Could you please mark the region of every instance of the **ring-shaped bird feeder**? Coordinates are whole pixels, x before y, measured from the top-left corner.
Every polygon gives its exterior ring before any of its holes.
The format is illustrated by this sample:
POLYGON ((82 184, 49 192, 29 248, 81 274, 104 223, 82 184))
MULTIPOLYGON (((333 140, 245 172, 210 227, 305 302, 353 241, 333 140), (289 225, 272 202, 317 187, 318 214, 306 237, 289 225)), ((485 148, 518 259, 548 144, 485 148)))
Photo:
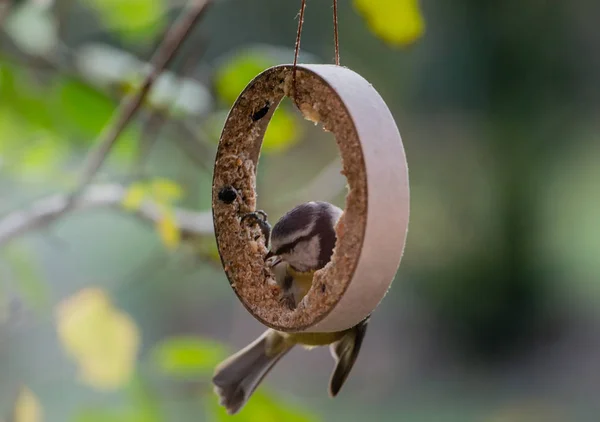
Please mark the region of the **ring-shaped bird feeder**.
POLYGON ((295 84, 292 65, 275 66, 259 74, 243 91, 229 112, 218 146, 213 177, 212 208, 218 250, 228 279, 235 293, 249 312, 264 325, 284 332, 330 332, 350 328, 366 318, 378 305, 386 293, 398 269, 406 240, 409 216, 409 189, 407 164, 400 134, 390 111, 381 97, 368 81, 350 69, 337 65, 297 65, 295 84), (259 227, 242 220, 243 215, 256 210, 256 171, 263 138, 271 117, 284 96, 290 96, 305 118, 321 125, 335 136, 348 186, 344 212, 336 227, 337 241, 331 261, 315 274, 311 289, 295 309, 291 310, 281 302, 279 289, 264 261, 267 252, 266 241, 259 227))

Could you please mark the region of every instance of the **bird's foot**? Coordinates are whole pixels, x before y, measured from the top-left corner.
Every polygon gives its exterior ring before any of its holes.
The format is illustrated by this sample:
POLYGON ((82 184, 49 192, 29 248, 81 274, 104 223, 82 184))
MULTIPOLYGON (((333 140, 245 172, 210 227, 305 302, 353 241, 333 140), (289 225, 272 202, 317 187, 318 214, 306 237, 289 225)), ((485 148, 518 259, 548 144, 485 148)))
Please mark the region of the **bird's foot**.
POLYGON ((292 310, 296 309, 297 305, 293 294, 284 292, 280 298, 280 303, 281 303, 289 309, 292 310))

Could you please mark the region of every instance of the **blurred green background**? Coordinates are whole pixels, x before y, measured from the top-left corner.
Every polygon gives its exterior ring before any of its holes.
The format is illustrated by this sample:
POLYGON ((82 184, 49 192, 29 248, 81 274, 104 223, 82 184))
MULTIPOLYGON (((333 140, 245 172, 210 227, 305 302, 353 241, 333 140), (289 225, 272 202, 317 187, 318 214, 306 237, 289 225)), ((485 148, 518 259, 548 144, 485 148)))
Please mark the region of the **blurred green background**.
MULTIPOLYGON (((411 222, 404 258, 392 289, 373 316, 358 362, 339 397, 332 401, 325 393, 332 363, 328 350, 295 350, 282 361, 235 421, 476 421, 480 422, 597 421, 600 413, 600 258, 600 125, 600 32, 597 28, 600 3, 589 0, 523 1, 339 0, 341 62, 370 80, 391 108, 403 136, 411 177, 411 222)), ((299 1, 259 0, 216 0, 156 84, 85 194, 81 205, 53 219, 52 214, 79 182, 86 157, 123 97, 137 88, 164 33, 186 5, 183 0, 6 0, 0 4, 0 421, 26 422, 49 421, 97 422, 222 421, 233 419, 222 412, 210 387, 210 377, 217 361, 253 340, 263 329, 236 300, 217 261, 210 226, 211 171, 216 145, 227 110, 248 81, 267 66, 292 62, 299 1), (190 212, 198 233, 179 230, 181 211, 190 212), (135 213, 146 206, 153 207, 152 220, 135 213)), ((332 137, 302 118, 288 100, 278 110, 267 133, 258 175, 259 205, 274 221, 292 206, 306 200, 328 200, 344 205, 344 186, 332 137)), ((308 0, 300 62, 332 63, 334 59, 331 1, 308 0)))

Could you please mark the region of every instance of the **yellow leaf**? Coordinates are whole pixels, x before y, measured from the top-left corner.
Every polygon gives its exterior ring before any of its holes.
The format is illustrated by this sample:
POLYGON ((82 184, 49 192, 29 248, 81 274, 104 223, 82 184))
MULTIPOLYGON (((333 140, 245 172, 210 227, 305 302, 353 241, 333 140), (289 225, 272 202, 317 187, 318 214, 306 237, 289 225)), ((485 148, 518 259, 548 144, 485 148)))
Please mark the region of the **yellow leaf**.
POLYGON ((300 128, 294 115, 289 111, 282 107, 278 107, 273 115, 266 131, 262 147, 264 153, 272 153, 283 152, 296 143, 300 137, 300 128))
POLYGON ((146 186, 141 183, 133 183, 128 189, 123 199, 122 203, 124 208, 132 211, 138 209, 143 201, 146 195, 147 190, 146 186))
POLYGON ((412 43, 422 36, 424 32, 425 26, 424 20, 419 5, 419 0, 354 0, 354 5, 358 12, 366 21, 369 28, 374 34, 390 44, 396 46, 405 46, 412 43))
POLYGON ((20 392, 15 404, 14 415, 14 422, 41 422, 43 418, 42 408, 37 398, 32 391, 25 387, 20 392))
POLYGON ((57 308, 56 315, 57 330, 60 341, 67 352, 77 363, 79 367, 79 376, 81 381, 95 388, 106 390, 111 390, 119 388, 129 381, 134 371, 140 340, 137 327, 128 315, 114 308, 109 298, 103 290, 96 288, 86 288, 60 303, 57 308))
POLYGON ((159 233, 161 239, 165 245, 168 249, 172 250, 176 249, 180 242, 181 238, 181 234, 175 218, 173 210, 165 208, 163 211, 162 218, 158 221, 157 226, 157 230, 159 233))
POLYGON ((174 182, 166 179, 155 179, 151 184, 151 188, 153 199, 157 202, 161 204, 169 204, 181 198, 182 194, 183 194, 181 186, 174 182))

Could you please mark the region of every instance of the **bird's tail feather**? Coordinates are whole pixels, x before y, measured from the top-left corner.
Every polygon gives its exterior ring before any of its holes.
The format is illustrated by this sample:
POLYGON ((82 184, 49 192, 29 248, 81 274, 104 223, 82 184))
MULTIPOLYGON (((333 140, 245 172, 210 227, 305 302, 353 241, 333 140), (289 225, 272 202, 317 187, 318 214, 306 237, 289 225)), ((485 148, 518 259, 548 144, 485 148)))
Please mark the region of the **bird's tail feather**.
POLYGON ((341 340, 331 345, 330 349, 333 356, 336 361, 336 365, 333 372, 330 380, 329 391, 330 397, 336 397, 346 380, 359 354, 366 332, 370 316, 351 329, 341 340))
POLYGON ((277 335, 271 330, 267 330, 263 335, 246 347, 222 362, 216 369, 213 379, 214 389, 220 399, 220 404, 224 406, 229 414, 235 414, 242 408, 264 378, 273 367, 292 347, 287 345, 276 348, 269 347, 270 336, 277 335))

